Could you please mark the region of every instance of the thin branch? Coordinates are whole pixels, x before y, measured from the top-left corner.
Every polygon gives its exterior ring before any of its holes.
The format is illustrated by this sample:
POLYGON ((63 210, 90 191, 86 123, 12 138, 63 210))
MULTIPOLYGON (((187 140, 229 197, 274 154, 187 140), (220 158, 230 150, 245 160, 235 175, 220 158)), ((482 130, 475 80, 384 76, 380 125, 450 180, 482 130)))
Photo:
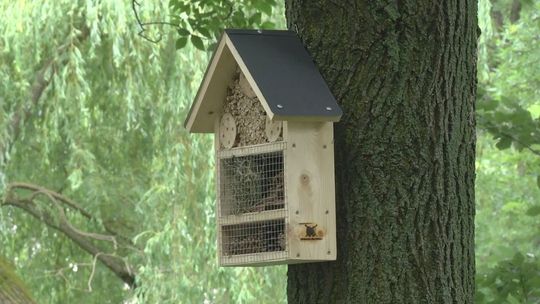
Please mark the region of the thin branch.
POLYGON ((95 255, 93 259, 91 274, 90 274, 87 285, 88 285, 88 291, 91 292, 92 292, 92 281, 95 273, 96 263, 97 265, 97 260, 100 254, 102 254, 103 253, 99 253, 95 255))
POLYGON ((71 208, 79 212, 88 219, 92 219, 92 215, 89 212, 85 211, 82 207, 73 201, 63 195, 45 188, 33 184, 20 182, 13 182, 8 185, 8 189, 12 188, 16 188, 34 191, 33 196, 38 195, 41 193, 52 196, 65 204, 71 208))
MULTIPOLYGON (((14 182, 7 185, 8 193, 12 189, 19 189, 28 190, 34 192, 26 199, 32 200, 41 194, 49 195, 53 197, 66 205, 70 208, 78 212, 83 216, 89 220, 93 220, 95 218, 77 203, 65 196, 59 193, 34 184, 19 182, 14 182)), ((128 237, 124 236, 113 229, 108 225, 103 223, 105 230, 116 237, 115 241, 115 248, 117 246, 116 241, 119 240, 125 244, 119 247, 134 249, 139 250, 128 237)))
MULTIPOLYGON (((136 0, 132 0, 132 8, 136 21, 140 28, 138 35, 144 39, 152 43, 158 43, 162 40, 162 36, 160 33, 158 38, 154 39, 149 37, 144 34, 147 26, 160 25, 172 26, 178 29, 182 29, 181 28, 180 24, 165 21, 161 21, 143 22, 140 17, 137 7, 139 7, 142 5, 136 0)), ((227 2, 229 5, 228 13, 221 20, 225 21, 231 17, 234 11, 234 4, 231 2, 227 2)))
POLYGON ((52 214, 45 210, 38 208, 35 202, 27 199, 22 199, 15 197, 14 193, 10 192, 0 204, 0 205, 8 205, 16 207, 25 211, 48 226, 59 231, 65 235, 75 243, 82 249, 95 257, 121 279, 131 287, 135 287, 135 275, 131 267, 123 258, 110 254, 103 254, 104 250, 93 243, 91 238, 87 234, 82 234, 69 223, 63 220, 59 222, 57 222, 52 214))
POLYGON ((138 35, 144 39, 150 42, 158 44, 162 39, 161 33, 157 39, 153 39, 143 34, 146 30, 145 26, 160 25, 166 25, 175 27, 179 29, 181 25, 175 23, 159 21, 149 22, 142 22, 137 9, 137 5, 139 7, 141 6, 139 2, 135 0, 132 0, 132 9, 134 13, 135 17, 136 20, 141 30, 139 31, 138 35))

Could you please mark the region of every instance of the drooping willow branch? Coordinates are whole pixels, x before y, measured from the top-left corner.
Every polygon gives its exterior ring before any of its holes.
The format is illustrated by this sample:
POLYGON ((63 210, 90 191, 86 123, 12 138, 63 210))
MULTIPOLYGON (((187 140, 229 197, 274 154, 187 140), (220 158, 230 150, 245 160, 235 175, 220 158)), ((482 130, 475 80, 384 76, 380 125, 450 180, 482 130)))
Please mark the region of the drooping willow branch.
POLYGON ((39 103, 44 92, 52 80, 54 75, 58 69, 58 65, 64 63, 65 61, 63 54, 75 43, 80 43, 85 40, 86 40, 89 35, 89 29, 84 27, 76 38, 58 47, 53 57, 46 61, 36 74, 33 82, 28 93, 28 102, 21 102, 16 109, 9 123, 9 133, 10 141, 0 145, 0 155, 7 155, 11 149, 12 143, 16 141, 20 134, 25 124, 30 118, 35 111, 36 107, 39 103))
MULTIPOLYGON (((97 245, 95 241, 104 241, 113 243, 115 250, 119 241, 117 241, 117 234, 113 233, 108 234, 102 233, 96 233, 83 231, 75 227, 66 216, 65 210, 72 210, 80 214, 88 220, 93 220, 91 214, 85 210, 78 204, 58 193, 48 189, 35 185, 27 183, 12 183, 8 185, 4 200, 0 202, 0 205, 8 205, 22 209, 51 228, 55 229, 61 232, 81 248, 92 255, 95 259, 101 262, 121 279, 130 286, 135 287, 135 274, 132 267, 122 258, 112 253, 106 253, 107 246, 97 245), (52 210, 49 208, 44 208, 37 205, 43 201, 37 199, 41 196, 45 196, 45 202, 53 206, 52 210), (23 196, 28 191, 29 195, 23 196)), ((128 244, 122 247, 130 248, 132 244, 128 244)), ((121 243, 124 239, 119 239, 121 243)))

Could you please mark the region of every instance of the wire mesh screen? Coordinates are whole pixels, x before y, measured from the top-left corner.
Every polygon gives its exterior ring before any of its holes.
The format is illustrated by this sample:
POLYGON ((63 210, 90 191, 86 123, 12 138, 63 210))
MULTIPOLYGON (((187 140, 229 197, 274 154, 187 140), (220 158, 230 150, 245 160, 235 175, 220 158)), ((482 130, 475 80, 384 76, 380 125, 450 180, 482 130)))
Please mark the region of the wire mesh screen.
POLYGON ((222 226, 222 245, 221 243, 222 256, 231 256, 247 254, 262 253, 274 253, 286 251, 287 247, 285 233, 285 219, 272 220, 255 222, 242 224, 222 226))
MULTIPOLYGON (((219 162, 219 169, 220 215, 225 216, 282 209, 285 207, 284 188, 284 162, 282 150, 267 152, 259 152, 261 148, 254 147, 247 149, 242 149, 242 155, 221 155, 219 162)), ((276 148, 282 147, 279 145, 272 146, 276 148)))

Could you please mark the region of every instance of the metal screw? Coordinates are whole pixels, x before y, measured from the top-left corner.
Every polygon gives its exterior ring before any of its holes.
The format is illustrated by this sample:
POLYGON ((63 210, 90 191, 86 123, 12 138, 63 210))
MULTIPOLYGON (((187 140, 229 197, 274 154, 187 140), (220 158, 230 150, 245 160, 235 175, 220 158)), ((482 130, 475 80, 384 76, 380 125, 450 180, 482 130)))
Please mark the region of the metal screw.
POLYGON ((330 255, 331 253, 331 251, 327 251, 327 254, 330 255))
POLYGON ((297 146, 296 145, 294 142, 292 145, 293 148, 297 146))
POLYGON ((328 214, 329 212, 327 209, 325 213, 328 214))
POLYGON ((326 149, 327 147, 327 145, 323 145, 323 148, 326 149))
POLYGON ((211 115, 215 113, 213 111, 209 111, 208 114, 211 115))
POLYGON ((327 112, 328 111, 331 111, 333 109, 330 107, 326 107, 327 112))
POLYGON ((279 104, 277 104, 277 107, 280 109, 284 108, 283 107, 283 105, 279 104))
POLYGON ((298 210, 294 213, 299 214, 299 211, 298 210))
POLYGON ((297 252, 296 257, 300 257, 300 254, 298 253, 297 252))

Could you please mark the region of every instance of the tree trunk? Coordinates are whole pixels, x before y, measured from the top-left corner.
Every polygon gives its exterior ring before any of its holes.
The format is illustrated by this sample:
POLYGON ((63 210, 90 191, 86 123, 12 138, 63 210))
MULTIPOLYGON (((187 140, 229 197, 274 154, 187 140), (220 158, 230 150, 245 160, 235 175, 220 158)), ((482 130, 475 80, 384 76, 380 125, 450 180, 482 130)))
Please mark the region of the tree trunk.
POLYGON ((475 118, 477 23, 477 1, 324 1, 286 0, 288 27, 298 33, 345 112, 335 131, 338 243, 338 257, 337 262, 291 265, 288 272, 288 301, 294 303, 474 303, 474 241, 475 118))
POLYGON ((5 259, 0 256, 0 303, 5 304, 33 304, 35 303, 31 297, 29 292, 27 288, 22 281, 15 273, 13 268, 5 259))

